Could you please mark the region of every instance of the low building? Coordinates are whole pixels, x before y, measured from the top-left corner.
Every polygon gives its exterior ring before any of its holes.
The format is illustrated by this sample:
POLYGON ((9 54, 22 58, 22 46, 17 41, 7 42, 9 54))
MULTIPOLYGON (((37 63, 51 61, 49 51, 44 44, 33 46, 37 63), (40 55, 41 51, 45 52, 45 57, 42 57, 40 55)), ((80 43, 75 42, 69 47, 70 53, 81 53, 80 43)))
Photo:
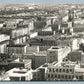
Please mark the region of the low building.
POLYGON ((54 65, 49 65, 46 73, 46 80, 49 81, 62 80, 70 80, 68 81, 73 80, 74 76, 74 69, 76 65, 77 64, 71 63, 66 62, 68 63, 64 63, 60 64, 62 63, 54 65))
POLYGON ((45 63, 46 63, 47 53, 46 51, 41 51, 37 53, 28 53, 24 54, 23 58, 27 59, 31 59, 32 61, 32 68, 35 69, 39 67, 45 63))
POLYGON ((42 65, 36 69, 32 72, 33 76, 33 81, 45 81, 45 74, 47 70, 47 64, 46 63, 42 65))
POLYGON ((31 68, 30 70, 23 68, 14 68, 10 70, 5 73, 9 75, 3 79, 1 80, 8 81, 29 81, 33 79, 33 75, 32 74, 33 70, 31 68))
POLYGON ((39 46, 27 46, 26 49, 26 53, 38 53, 39 51, 39 46))
POLYGON ((47 81, 57 81, 55 80, 59 81, 63 81, 61 80, 66 81, 74 81, 72 80, 76 81, 81 80, 79 81, 84 80, 84 70, 83 72, 84 68, 80 68, 80 65, 79 64, 75 62, 67 61, 68 62, 63 62, 59 64, 51 65, 48 66, 47 71, 45 74, 47 75, 45 77, 47 81))
POLYGON ((9 63, 9 66, 8 64, 9 69, 15 68, 18 67, 16 68, 21 68, 22 67, 27 69, 31 69, 31 59, 23 59, 19 58, 9 63))

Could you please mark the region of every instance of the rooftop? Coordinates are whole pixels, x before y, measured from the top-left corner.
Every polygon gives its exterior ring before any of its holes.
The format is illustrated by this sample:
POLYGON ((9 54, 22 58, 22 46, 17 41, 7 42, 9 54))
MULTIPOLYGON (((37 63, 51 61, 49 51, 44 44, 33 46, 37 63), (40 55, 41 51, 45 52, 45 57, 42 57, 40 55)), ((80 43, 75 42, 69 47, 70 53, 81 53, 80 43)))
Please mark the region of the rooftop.
POLYGON ((7 45, 7 47, 23 47, 27 45, 25 44, 16 44, 12 45, 7 45))
POLYGON ((7 73, 9 74, 9 77, 18 77, 25 76, 32 72, 34 70, 30 69, 32 70, 28 70, 24 68, 14 68, 6 72, 7 73))
POLYGON ((39 53, 35 53, 35 56, 47 56, 47 51, 40 51, 39 53))
POLYGON ((75 68, 75 72, 80 72, 84 73, 84 68, 75 68))
POLYGON ((61 49, 66 47, 56 46, 50 46, 52 47, 47 50, 58 50, 61 49))
POLYGON ((22 59, 18 58, 11 62, 12 63, 22 63, 27 62, 27 63, 31 62, 31 59, 22 59))

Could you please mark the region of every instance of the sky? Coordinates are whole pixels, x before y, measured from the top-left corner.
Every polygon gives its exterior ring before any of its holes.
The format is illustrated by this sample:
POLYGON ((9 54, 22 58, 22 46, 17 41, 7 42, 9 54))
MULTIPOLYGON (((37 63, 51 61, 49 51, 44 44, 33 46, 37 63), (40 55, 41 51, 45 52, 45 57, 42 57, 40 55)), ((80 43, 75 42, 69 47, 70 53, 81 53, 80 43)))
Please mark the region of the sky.
POLYGON ((18 4, 23 3, 39 3, 44 4, 42 3, 49 4, 52 3, 50 4, 61 3, 69 3, 70 5, 70 3, 74 4, 78 3, 76 4, 81 3, 79 4, 83 3, 84 5, 84 0, 0 0, 0 4, 4 4, 8 3, 6 4, 10 3, 13 4, 20 3, 18 4))

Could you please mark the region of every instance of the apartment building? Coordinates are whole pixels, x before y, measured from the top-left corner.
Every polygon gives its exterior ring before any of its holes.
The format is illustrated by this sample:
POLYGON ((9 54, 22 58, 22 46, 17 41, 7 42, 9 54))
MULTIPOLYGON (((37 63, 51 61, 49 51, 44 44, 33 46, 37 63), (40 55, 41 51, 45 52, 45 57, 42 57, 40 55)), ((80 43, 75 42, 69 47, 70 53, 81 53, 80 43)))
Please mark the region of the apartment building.
POLYGON ((55 61, 60 62, 58 61, 62 61, 63 58, 67 56, 67 55, 70 51, 70 47, 61 47, 57 46, 53 46, 47 50, 47 63, 51 63, 55 61))

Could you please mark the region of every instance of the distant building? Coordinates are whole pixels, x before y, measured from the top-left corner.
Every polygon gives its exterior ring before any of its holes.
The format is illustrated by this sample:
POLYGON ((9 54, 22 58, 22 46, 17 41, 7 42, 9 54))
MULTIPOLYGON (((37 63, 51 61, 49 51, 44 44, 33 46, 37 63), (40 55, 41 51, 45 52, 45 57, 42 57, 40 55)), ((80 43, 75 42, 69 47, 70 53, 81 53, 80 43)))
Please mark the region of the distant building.
POLYGON ((26 53, 38 53, 39 51, 39 46, 27 46, 26 49, 26 53))
MULTIPOLYGON (((31 38, 29 44, 32 46, 56 46, 57 45, 56 38, 53 36, 38 36, 36 37, 32 39, 31 38)), ((59 38, 59 37, 58 36, 58 38, 59 38)))
POLYGON ((25 43, 27 40, 27 36, 29 33, 27 32, 29 32, 28 28, 23 28, 25 27, 22 28, 14 29, 10 31, 10 39, 12 39, 14 43, 14 44, 25 43))
POLYGON ((15 57, 15 58, 19 57, 23 57, 23 54, 26 53, 26 46, 27 48, 26 44, 17 44, 15 45, 7 45, 7 52, 11 57, 15 57))
POLYGON ((74 24, 73 31, 74 33, 83 32, 84 32, 84 23, 82 24, 77 23, 79 24, 74 24))
POLYGON ((39 21, 35 21, 34 24, 34 28, 36 32, 41 31, 46 25, 46 21, 37 20, 39 21))
POLYGON ((56 33, 67 34, 73 34, 73 25, 72 24, 74 23, 70 22, 64 22, 60 21, 62 22, 55 22, 52 26, 52 31, 55 31, 56 33))
POLYGON ((44 36, 53 35, 53 32, 51 31, 39 31, 38 34, 38 36, 44 36))
POLYGON ((70 42, 70 46, 72 51, 77 50, 79 49, 78 40, 74 38, 75 39, 71 39, 70 42))
POLYGON ((7 53, 6 45, 10 44, 9 43, 10 37, 9 35, 1 34, 0 37, 0 53, 7 53))
POLYGON ((81 57, 83 52, 81 51, 74 51, 70 52, 67 56, 68 60, 75 62, 76 61, 81 61, 81 57))
MULTIPOLYGON (((10 43, 18 44, 21 43, 19 44, 24 43, 26 43, 28 38, 30 37, 28 36, 30 34, 32 35, 30 35, 31 38, 32 37, 37 36, 37 32, 33 33, 35 34, 31 34, 31 32, 32 29, 33 31, 34 27, 33 20, 23 20, 23 19, 19 21, 17 19, 14 21, 12 21, 11 20, 11 24, 10 24, 7 26, 7 25, 3 27, 1 32, 4 34, 6 34, 10 35, 10 40, 11 38, 10 43), (12 43, 11 41, 12 39, 12 43), (13 23, 13 26, 12 24, 13 23)), ((6 22, 9 23, 10 23, 10 22, 10 21, 6 22)))

